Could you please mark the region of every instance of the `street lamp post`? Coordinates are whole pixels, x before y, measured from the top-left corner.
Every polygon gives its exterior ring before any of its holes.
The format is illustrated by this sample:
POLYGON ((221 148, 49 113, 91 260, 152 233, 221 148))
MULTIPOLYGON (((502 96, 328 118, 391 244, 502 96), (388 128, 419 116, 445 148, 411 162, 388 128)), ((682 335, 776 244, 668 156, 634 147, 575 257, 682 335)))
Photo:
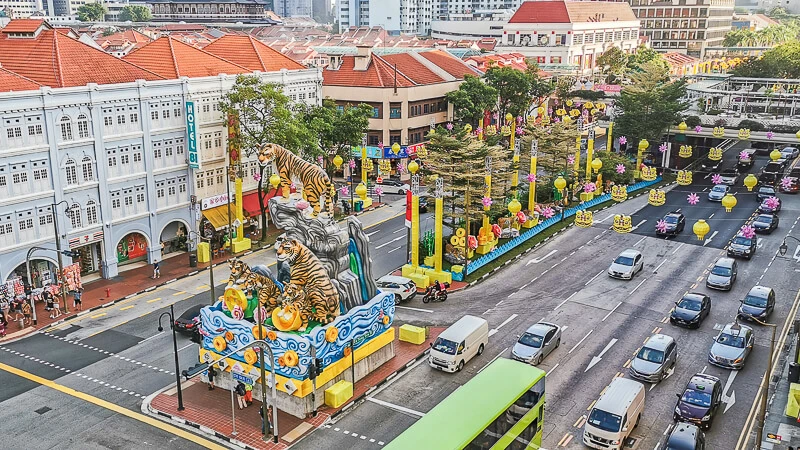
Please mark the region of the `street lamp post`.
MULTIPOLYGON (((213 305, 216 301, 215 284, 213 274, 213 261, 209 261, 209 273, 210 287, 211 301, 210 305, 213 305)), ((193 240, 192 235, 193 235, 199 240, 204 241, 209 243, 209 248, 210 250, 211 240, 212 239, 203 237, 200 233, 193 231, 189 231, 189 238, 193 240)), ((195 243, 195 252, 197 252, 197 246, 195 243)))
POLYGON ((69 202, 62 200, 59 202, 51 205, 52 208, 54 229, 55 233, 56 247, 58 254, 59 275, 61 296, 64 304, 64 312, 65 314, 69 313, 67 303, 66 294, 64 290, 65 286, 64 280, 62 251, 61 246, 61 239, 58 224, 58 219, 56 212, 57 207, 63 203, 69 207, 69 202))
POLYGON ((173 305, 170 305, 170 311, 162 313, 159 317, 159 322, 158 331, 163 333, 163 327, 161 323, 162 318, 165 316, 169 317, 170 325, 172 332, 176 380, 177 384, 178 406, 177 411, 184 411, 180 376, 181 374, 179 363, 177 344, 177 340, 174 322, 175 322, 174 309, 173 305))
POLYGON ((800 245, 800 239, 794 237, 789 235, 787 235, 784 239, 782 243, 779 248, 779 252, 781 256, 785 256, 786 252, 787 254, 788 247, 786 243, 786 239, 791 239, 799 243, 800 245))
POLYGON ((751 319, 763 326, 767 326, 772 329, 771 336, 769 357, 765 375, 763 380, 762 391, 760 400, 759 421, 759 425, 757 429, 756 444, 756 448, 760 449, 765 425, 765 420, 768 396, 774 355, 775 334, 778 325, 764 322, 750 315, 751 319))

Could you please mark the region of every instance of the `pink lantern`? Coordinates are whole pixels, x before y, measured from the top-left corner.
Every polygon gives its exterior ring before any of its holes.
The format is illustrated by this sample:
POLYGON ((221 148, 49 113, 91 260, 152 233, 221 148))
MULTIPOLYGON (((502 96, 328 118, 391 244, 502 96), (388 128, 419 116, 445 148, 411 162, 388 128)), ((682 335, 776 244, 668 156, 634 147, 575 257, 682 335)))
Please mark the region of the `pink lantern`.
POLYGON ((626 170, 625 165, 620 163, 616 165, 616 172, 619 174, 624 174, 626 170))
POLYGON ((548 219, 553 217, 555 214, 554 210, 550 207, 545 207, 542 211, 541 213, 544 217, 548 219))
POLYGON ((355 160, 351 158, 348 162, 350 169, 355 169, 356 165, 356 164, 355 160))
POLYGON ((691 205, 696 205, 698 202, 699 204, 699 196, 695 193, 690 193, 687 198, 688 203, 691 205))
POLYGON ((722 178, 720 174, 713 174, 712 177, 712 183, 715 184, 721 184, 722 182, 722 178))
POLYGON ((321 157, 321 155, 317 157, 317 161, 319 165, 322 165, 324 160, 322 155, 321 157))
POLYGON ((493 200, 489 197, 484 197, 483 196, 482 201, 483 206, 487 208, 491 206, 493 202, 493 200))
POLYGON ((627 142, 627 138, 625 136, 621 136, 619 139, 620 146, 621 145, 625 145, 627 142))

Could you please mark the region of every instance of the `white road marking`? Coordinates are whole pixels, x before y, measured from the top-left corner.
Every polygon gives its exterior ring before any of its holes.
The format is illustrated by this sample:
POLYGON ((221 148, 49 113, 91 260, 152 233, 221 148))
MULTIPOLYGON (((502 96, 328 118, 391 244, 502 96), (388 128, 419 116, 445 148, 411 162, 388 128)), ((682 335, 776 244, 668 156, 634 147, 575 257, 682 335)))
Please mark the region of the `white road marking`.
POLYGON ((667 261, 668 260, 665 260, 661 262, 653 271, 654 275, 667 261))
POLYGON ((561 363, 557 363, 557 364, 553 366, 550 370, 546 372, 546 376, 549 376, 560 364, 561 363))
POLYGON ((404 309, 421 312, 429 313, 433 313, 435 311, 426 309, 411 307, 397 305, 397 306, 394 307, 397 309, 404 309))
POLYGON ((587 286, 599 276, 605 272, 605 270, 601 270, 599 273, 594 276, 588 281, 585 284, 585 286, 587 286))
POLYGON ((621 300, 613 309, 609 311, 607 315, 600 321, 603 322, 622 304, 621 300))
POLYGON ((488 335, 490 336, 490 337, 498 332, 500 328, 501 328, 507 324, 518 316, 517 314, 512 314, 510 317, 500 324, 497 328, 490 330, 488 335))
POLYGON ((641 221, 635 226, 630 230, 633 231, 637 229, 642 225, 647 222, 647 219, 644 219, 641 221))
POLYGON ((387 250, 387 254, 390 253, 391 253, 403 247, 401 246, 399 246, 395 248, 388 251, 387 250))
POLYGON ((731 370, 723 390, 723 396, 722 400, 726 405, 723 414, 727 412, 735 403, 735 391, 731 391, 729 396, 727 395, 728 391, 731 387, 733 382, 737 375, 738 371, 734 370, 731 370))
POLYGON ((608 219, 614 217, 614 214, 612 214, 606 217, 601 220, 597 221, 592 222, 596 224, 598 223, 602 223, 608 219))
POLYGON ((370 237, 375 234, 380 232, 380 230, 376 230, 366 234, 368 236, 366 237, 370 237))
POLYGON ((195 345, 194 343, 190 343, 185 346, 178 349, 178 353, 179 352, 187 348, 191 347, 195 345))
POLYGON ((397 411, 402 412, 413 415, 419 417, 423 417, 425 414, 421 412, 408 408, 388 402, 371 397, 367 397, 367 400, 377 404, 397 411))
POLYGON ((572 347, 568 353, 569 354, 570 354, 579 346, 591 335, 594 330, 592 329, 577 343, 576 343, 574 347, 572 347))
POLYGON ((140 344, 150 340, 159 336, 163 334, 165 332, 160 332, 156 334, 139 342, 138 344, 140 344))
POLYGON ((406 231, 406 228, 402 228, 397 230, 396 230, 391 233, 395 234, 403 231, 406 231))
POLYGON ((713 218, 715 214, 716 213, 712 213, 708 218, 709 219, 713 218))
POLYGON ((647 281, 647 278, 645 278, 628 294, 631 295, 643 284, 647 281))
POLYGON ((677 253, 677 252, 681 247, 685 245, 684 243, 679 243, 681 244, 677 247, 676 248, 672 253, 673 255, 677 253))
POLYGON ((526 267, 531 264, 536 264, 541 262, 550 256, 551 256, 557 252, 558 251, 554 249, 547 254, 539 258, 533 258, 529 260, 526 264, 526 267))
POLYGON ((703 246, 706 246, 718 233, 718 231, 716 229, 707 240, 706 238, 703 243, 703 246))
POLYGON ((479 370, 478 371, 477 373, 480 373, 482 371, 506 352, 509 348, 510 347, 506 347, 500 352, 479 370))
POLYGON ((578 292, 574 292, 574 293, 564 300, 558 305, 554 308, 554 311, 558 309, 562 306, 568 301, 575 296, 578 292))
POLYGON ((635 243, 634 246, 637 246, 643 242, 646 238, 646 236, 643 236, 640 240, 635 243))
POLYGON ((384 247, 387 246, 392 243, 406 238, 403 235, 392 240, 380 245, 375 247, 375 249, 379 249, 384 247))
POLYGON ((585 373, 602 360, 602 358, 607 351, 619 340, 613 337, 611 340, 599 354, 598 356, 594 356, 585 370, 585 373))

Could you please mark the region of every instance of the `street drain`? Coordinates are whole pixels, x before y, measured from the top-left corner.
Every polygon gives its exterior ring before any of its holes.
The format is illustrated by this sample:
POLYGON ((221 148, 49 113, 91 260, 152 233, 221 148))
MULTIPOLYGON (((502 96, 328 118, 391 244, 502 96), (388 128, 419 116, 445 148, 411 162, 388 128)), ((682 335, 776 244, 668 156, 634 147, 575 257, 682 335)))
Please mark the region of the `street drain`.
POLYGON ((45 406, 34 411, 38 414, 41 415, 42 415, 49 411, 51 411, 51 408, 45 406))

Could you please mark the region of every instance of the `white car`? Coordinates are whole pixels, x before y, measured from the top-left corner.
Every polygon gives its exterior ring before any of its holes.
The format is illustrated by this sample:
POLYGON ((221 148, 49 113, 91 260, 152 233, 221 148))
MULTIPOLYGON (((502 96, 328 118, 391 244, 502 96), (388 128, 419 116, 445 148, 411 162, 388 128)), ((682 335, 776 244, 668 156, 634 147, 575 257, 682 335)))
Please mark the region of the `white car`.
POLYGON ((377 183, 373 186, 379 187, 383 190, 384 194, 391 194, 404 195, 410 188, 409 184, 407 184, 395 179, 384 178, 381 183, 377 183))
POLYGON ((389 292, 394 293, 395 304, 413 299, 417 293, 417 288, 415 284, 411 279, 399 276, 387 275, 378 279, 376 283, 380 292, 389 292))
POLYGON ((635 275, 635 274, 643 270, 643 255, 638 251, 634 249, 628 249, 624 251, 613 261, 608 270, 608 275, 613 278, 626 279, 631 280, 635 275))
POLYGON ((797 147, 793 147, 790 146, 786 147, 781 150, 782 158, 784 159, 788 159, 790 160, 796 158, 799 154, 800 156, 800 149, 799 151, 797 147))

